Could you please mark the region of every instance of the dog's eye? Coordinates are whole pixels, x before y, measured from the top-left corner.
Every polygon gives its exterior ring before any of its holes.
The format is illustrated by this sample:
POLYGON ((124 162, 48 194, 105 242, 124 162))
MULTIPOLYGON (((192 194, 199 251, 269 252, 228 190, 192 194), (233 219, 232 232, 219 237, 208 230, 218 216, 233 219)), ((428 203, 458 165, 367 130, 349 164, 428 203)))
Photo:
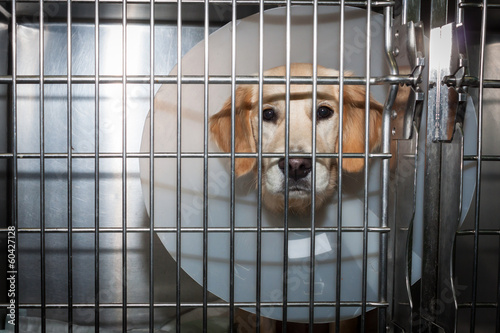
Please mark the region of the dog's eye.
POLYGON ((271 121, 275 119, 275 111, 272 109, 265 109, 263 112, 263 120, 267 121, 271 121))
POLYGON ((332 116, 334 112, 332 109, 326 106, 320 106, 317 111, 317 119, 319 120, 328 118, 332 116))

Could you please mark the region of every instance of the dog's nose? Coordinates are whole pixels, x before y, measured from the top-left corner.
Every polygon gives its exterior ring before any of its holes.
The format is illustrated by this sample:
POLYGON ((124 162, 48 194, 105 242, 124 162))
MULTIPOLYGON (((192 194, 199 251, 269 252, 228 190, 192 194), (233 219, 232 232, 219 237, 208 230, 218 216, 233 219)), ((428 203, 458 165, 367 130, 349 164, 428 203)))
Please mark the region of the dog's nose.
MULTIPOLYGON (((289 174, 289 178, 293 179, 296 181, 307 176, 311 172, 312 162, 310 158, 289 158, 288 162, 289 174)), ((278 165, 284 175, 285 173, 285 158, 280 158, 278 165)))

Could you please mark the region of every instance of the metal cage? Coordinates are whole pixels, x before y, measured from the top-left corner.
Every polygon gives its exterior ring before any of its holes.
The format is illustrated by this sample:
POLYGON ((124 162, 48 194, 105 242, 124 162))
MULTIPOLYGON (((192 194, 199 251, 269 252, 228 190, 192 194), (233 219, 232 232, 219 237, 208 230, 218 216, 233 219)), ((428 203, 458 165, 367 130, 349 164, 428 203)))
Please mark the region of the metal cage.
MULTIPOLYGON (((0 0, 0 245, 2 254, 0 276, 0 332, 78 332, 82 331, 233 332, 311 331, 491 332, 500 330, 500 264, 498 205, 500 151, 498 147, 500 63, 495 55, 500 51, 499 4, 493 1, 395 0, 366 1, 292 0, 99 0, 0 0), (230 152, 214 153, 209 150, 209 97, 211 86, 227 85, 234 113, 238 84, 257 84, 261 95, 264 84, 285 84, 288 116, 292 84, 312 85, 314 102, 319 84, 340 87, 340 122, 343 114, 343 91, 350 85, 364 86, 367 91, 385 91, 381 151, 371 152, 366 138, 363 153, 304 154, 310 159, 331 158, 339 165, 351 158, 363 158, 365 166, 361 172, 364 209, 359 227, 343 226, 342 192, 348 177, 338 170, 337 226, 316 226, 314 209, 308 227, 289 226, 286 193, 283 225, 272 228, 262 226, 262 159, 272 157, 258 146, 254 152, 239 152, 235 146, 235 124, 233 120, 230 152), (335 239, 336 273, 342 270, 341 252, 345 235, 356 234, 361 238, 360 298, 346 301, 340 294, 345 278, 338 274, 332 282, 337 295, 326 301, 317 301, 317 284, 310 283, 305 301, 288 300, 290 233, 296 231, 309 233, 308 252, 317 254, 317 234, 324 233, 335 239), (210 68, 208 42, 210 34, 227 24, 230 28, 230 72, 222 74, 185 75, 181 58, 199 42, 204 43, 203 67, 210 68), (291 9, 297 6, 312 8, 312 74, 310 78, 290 75, 291 9), (265 77, 264 13, 274 7, 285 11, 285 77, 265 77), (258 196, 254 227, 237 226, 235 162, 240 158, 255 158, 258 196), (338 40, 338 77, 318 77, 318 9, 338 7, 340 20, 339 30, 331 32, 338 40), (212 227, 208 221, 210 161, 220 158, 229 160, 229 194, 228 227, 212 227), (182 92, 189 84, 203 87, 203 150, 189 152, 183 149, 182 92), (155 151, 155 95, 162 84, 176 88, 175 148, 171 151, 155 151), (283 235, 280 297, 273 301, 261 298, 263 245, 266 232, 283 235), (190 228, 182 224, 181 183, 190 181, 182 172, 184 163, 195 160, 202 166, 202 225, 190 228), (251 233, 255 238, 255 297, 246 303, 235 297, 237 236, 251 233), (345 8, 363 8, 366 25, 361 52, 367 61, 357 64, 364 76, 346 76, 345 8), (258 13, 257 75, 237 75, 236 33, 240 20, 258 13), (212 294, 208 286, 211 267, 208 258, 210 236, 219 232, 228 236, 228 299, 212 294), (158 160, 173 161, 177 202, 163 203, 155 201, 155 176, 150 176, 141 190, 140 162, 147 163, 148 175, 154 175, 158 160), (380 219, 377 226, 369 225, 369 163, 380 161, 380 219), (197 234, 203 254, 199 282, 181 268, 182 249, 195 245, 182 239, 197 234), (381 21, 384 58, 388 69, 386 75, 372 75, 372 19, 377 14, 381 21), (378 244, 376 300, 367 296, 369 262, 367 244, 371 238, 378 244), (332 308, 336 319, 346 308, 360 308, 353 320, 319 324, 314 317, 321 308, 332 308), (168 204, 177 223, 172 227, 159 226, 154 207, 168 204), (299 327, 287 316, 294 308, 306 308, 307 318, 299 327), (145 121, 150 127, 147 151, 141 150, 141 135, 145 121), (168 234, 173 238, 175 251, 168 252, 160 236, 168 234), (266 319, 267 308, 282 309, 277 320, 266 319), (467 137, 466 126, 473 126, 474 138, 467 137), (420 229, 422 238, 413 236, 420 229)), ((316 281, 316 259, 310 254, 303 274, 306 281, 316 281)), ((287 162, 296 155, 289 150, 289 130, 287 126, 284 153, 277 154, 287 162)), ((285 187, 288 194, 288 174, 285 170, 285 187)), ((311 199, 315 207, 314 179, 311 199)), ((369 114, 369 98, 363 106, 369 114)), ((315 125, 312 146, 316 147, 315 125)), ((259 116, 259 134, 263 121, 259 116)))

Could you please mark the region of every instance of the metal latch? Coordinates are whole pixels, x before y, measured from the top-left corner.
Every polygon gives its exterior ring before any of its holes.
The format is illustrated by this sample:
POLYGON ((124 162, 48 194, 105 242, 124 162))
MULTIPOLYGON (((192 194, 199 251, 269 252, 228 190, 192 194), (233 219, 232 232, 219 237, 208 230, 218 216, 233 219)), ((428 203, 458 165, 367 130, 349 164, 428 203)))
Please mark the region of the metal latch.
POLYGON ((464 28, 462 24, 457 24, 451 23, 442 27, 431 30, 430 39, 430 52, 431 56, 429 60, 429 74, 428 109, 429 115, 433 121, 429 123, 429 131, 434 141, 448 142, 452 140, 456 123, 463 123, 464 115, 466 109, 467 95, 466 87, 464 79, 468 73, 468 64, 464 28))
POLYGON ((393 106, 392 123, 392 139, 410 139, 415 125, 417 129, 419 128, 424 98, 424 93, 422 87, 422 77, 425 64, 424 31, 422 22, 415 23, 410 21, 404 25, 397 26, 393 28, 393 36, 394 44, 393 53, 399 69, 400 74, 408 74, 414 84, 400 87, 393 106))

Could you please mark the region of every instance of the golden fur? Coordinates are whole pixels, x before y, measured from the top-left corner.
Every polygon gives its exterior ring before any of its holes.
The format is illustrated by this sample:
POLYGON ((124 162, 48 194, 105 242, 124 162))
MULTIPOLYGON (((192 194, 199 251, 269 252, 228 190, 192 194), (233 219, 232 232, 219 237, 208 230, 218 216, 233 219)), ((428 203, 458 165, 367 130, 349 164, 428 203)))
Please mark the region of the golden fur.
MULTIPOLYGON (((312 112, 323 106, 334 111, 329 118, 322 119, 317 117, 317 132, 316 147, 317 153, 338 153, 339 115, 339 85, 317 85, 317 105, 312 108, 312 85, 300 85, 292 84, 290 88, 290 132, 289 153, 310 153, 312 144, 312 112)), ((258 114, 259 110, 258 85, 242 85, 237 88, 235 98, 235 153, 256 152, 258 136, 258 114)), ((343 153, 363 153, 365 145, 365 86, 344 85, 343 131, 343 153)), ((286 85, 266 84, 263 89, 263 110, 272 110, 276 118, 270 121, 263 120, 262 147, 264 153, 283 153, 285 149, 285 103, 286 85)), ((278 166, 280 158, 263 158, 263 178, 262 182, 263 202, 272 211, 282 211, 284 206, 284 173, 278 166)), ((338 171, 336 158, 316 158, 316 208, 322 205, 334 192, 336 186, 338 171)), ((212 137, 222 151, 229 152, 231 147, 231 99, 229 98, 219 112, 210 118, 210 130, 212 137)), ((310 211, 311 199, 311 174, 302 179, 289 183, 289 207, 292 212, 300 214, 310 211)), ((377 149, 381 140, 382 105, 370 97, 370 134, 369 143, 370 151, 377 149)), ((235 164, 236 177, 252 172, 256 174, 256 158, 237 158, 235 164)), ((365 159, 344 157, 342 165, 344 172, 360 172, 363 168, 365 159)), ((312 64, 291 64, 291 75, 312 77, 312 64)), ((264 76, 285 76, 285 67, 281 66, 265 71, 264 76)), ((318 76, 338 76, 338 71, 318 66, 318 76)))

